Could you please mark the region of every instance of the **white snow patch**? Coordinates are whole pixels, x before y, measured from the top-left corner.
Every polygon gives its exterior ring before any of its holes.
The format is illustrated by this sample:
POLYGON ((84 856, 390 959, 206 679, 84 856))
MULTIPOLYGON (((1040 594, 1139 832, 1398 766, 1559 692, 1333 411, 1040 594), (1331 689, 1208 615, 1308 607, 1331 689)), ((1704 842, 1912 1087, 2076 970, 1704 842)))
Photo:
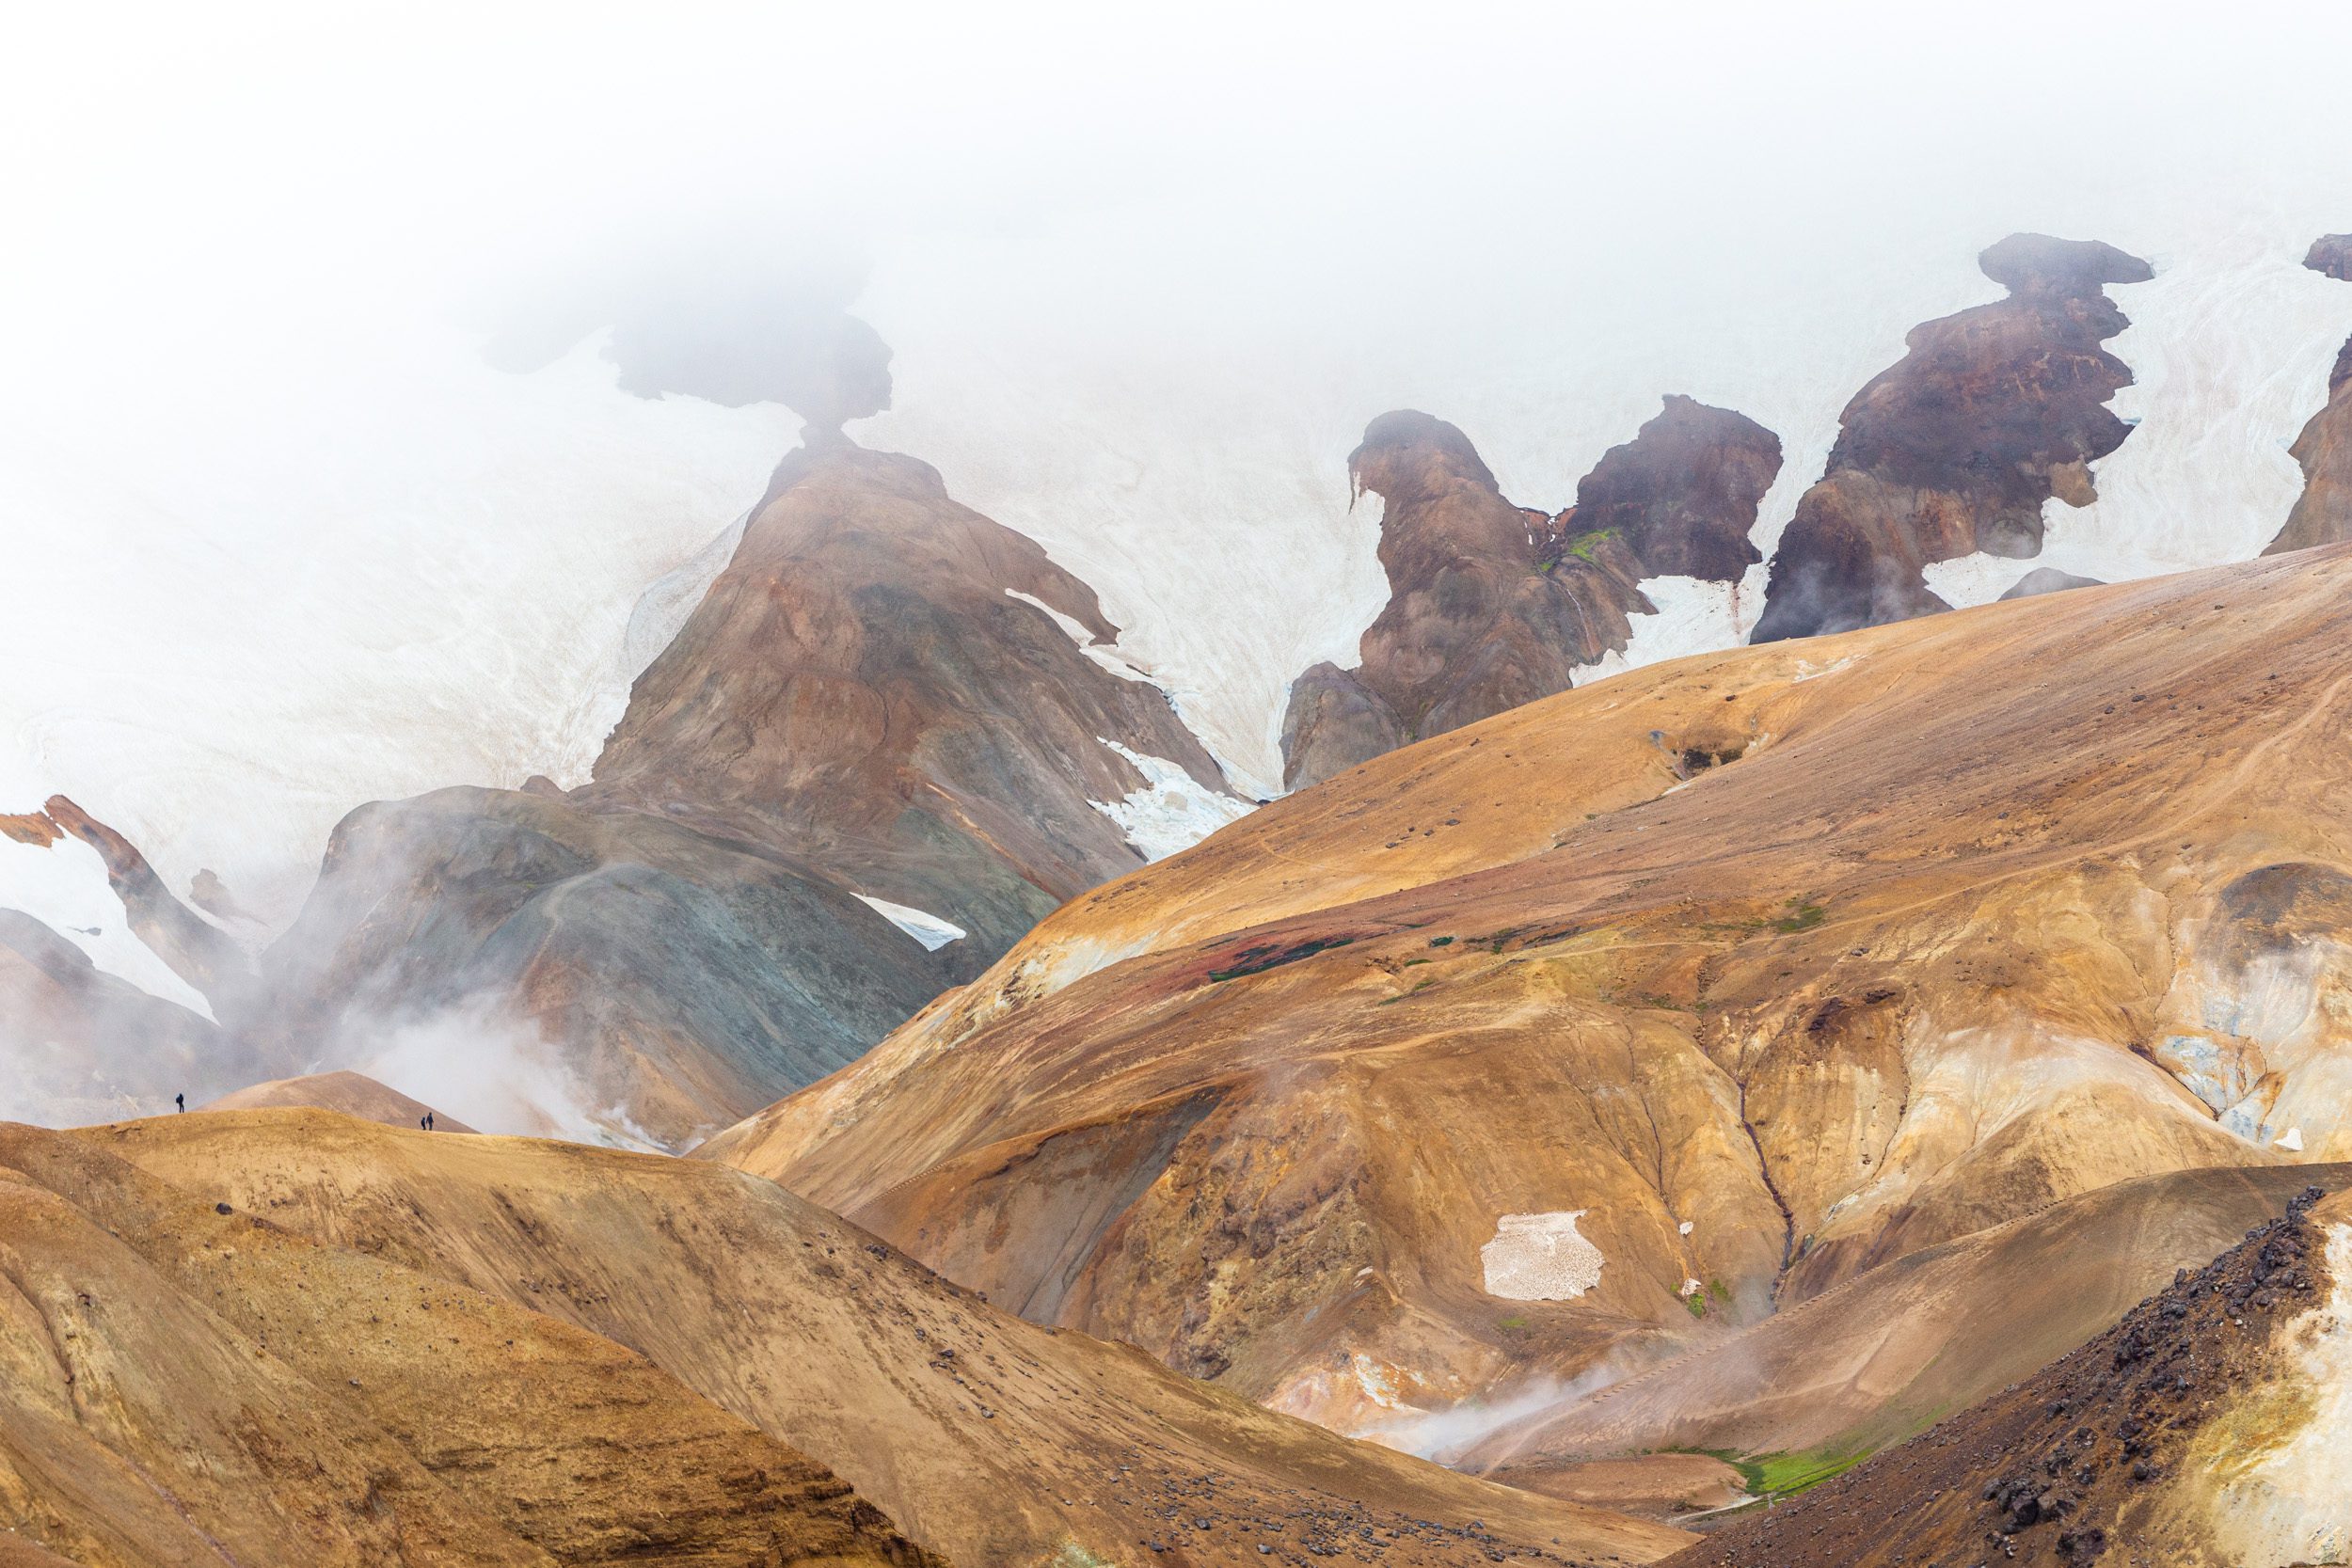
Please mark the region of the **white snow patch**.
POLYGON ((920 942, 927 950, 933 951, 968 935, 965 929, 941 917, 921 910, 862 894, 853 894, 855 897, 920 942))
POLYGON ((1685 1221, 1680 1223, 1678 1229, 1679 1235, 1690 1236, 1694 1230, 1694 1222, 1685 1221))
POLYGON ((1036 596, 1018 590, 1007 589, 1006 595, 1045 612, 1070 637, 1087 657, 1116 675, 1143 684, 1158 685, 1150 674, 1120 653, 1115 644, 1099 643, 1082 623, 1036 596))
POLYGON ((1580 1233, 1576 1223, 1586 1211, 1500 1215, 1495 1238, 1480 1249, 1486 1294, 1515 1300, 1566 1300, 1581 1297, 1597 1283, 1605 1261, 1600 1250, 1580 1233))
POLYGON ((2224 1474, 2212 1505, 2212 1524, 2229 1560, 2247 1563, 2342 1562, 2352 1557, 2352 1515, 2344 1502, 2352 1494, 2352 1224, 2337 1224, 2329 1228, 2326 1253, 2333 1285, 2328 1299, 2280 1330, 2280 1341, 2298 1352, 2295 1389, 2312 1403, 2307 1417, 2292 1439, 2242 1467, 2222 1457, 2224 1474))
POLYGON ((2299 1127, 2294 1127, 2289 1129, 2276 1139, 2274 1147, 2280 1150, 2292 1152, 2300 1152, 2305 1148, 2301 1131, 2299 1127))
POLYGON ((1116 741, 1099 737, 1101 743, 1124 758, 1144 776, 1147 784, 1114 802, 1089 802, 1119 825, 1128 843, 1153 862, 1190 847, 1252 810, 1248 802, 1207 788, 1176 763, 1138 752, 1116 741))
POLYGON ((623 662, 633 671, 642 672, 669 646, 706 596, 711 585, 731 562, 752 516, 748 511, 717 534, 691 558, 655 581, 639 597, 627 624, 623 640, 623 662))
POLYGON ((1749 602, 1761 603, 1761 587, 1751 596, 1746 583, 1724 583, 1684 576, 1664 576, 1645 579, 1639 588, 1656 608, 1654 613, 1629 616, 1630 634, 1627 646, 1577 670, 1580 685, 1657 662, 1739 645, 1756 618, 1745 611, 1749 602))

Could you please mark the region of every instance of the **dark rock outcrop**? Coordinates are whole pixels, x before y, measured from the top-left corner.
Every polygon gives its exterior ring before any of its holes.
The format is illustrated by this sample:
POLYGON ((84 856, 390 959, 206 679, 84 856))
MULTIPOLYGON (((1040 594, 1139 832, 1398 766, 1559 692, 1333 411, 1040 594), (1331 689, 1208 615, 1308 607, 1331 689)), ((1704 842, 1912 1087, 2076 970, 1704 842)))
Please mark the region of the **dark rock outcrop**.
POLYGON ((175 896, 135 845, 115 830, 93 818, 61 794, 45 802, 44 815, 61 831, 89 845, 103 858, 111 888, 123 904, 132 932, 217 1008, 233 1004, 252 980, 252 968, 243 949, 230 937, 175 896))
POLYGON ((1561 531, 1581 536, 1613 535, 1622 540, 1641 562, 1644 576, 1685 576, 1720 582, 1736 582, 1762 557, 1749 538, 1761 500, 1778 475, 1783 455, 1777 436, 1738 412, 1702 404, 1686 396, 1669 395, 1661 413, 1642 427, 1635 439, 1611 449, 1579 484, 1575 506, 1561 531))
POLYGON ((1654 610, 1638 586, 1645 578, 1673 574, 1735 582, 1758 557, 1747 536, 1781 461, 1778 437, 1741 415, 1674 395, 1631 441, 1612 449, 1580 484, 1575 505, 1554 516, 1512 504, 1462 431, 1427 414, 1400 410, 1374 420, 1349 463, 1354 485, 1384 499, 1380 557, 1393 590, 1390 602, 1363 638, 1356 670, 1319 663, 1295 682, 1282 728, 1286 785, 1303 788, 1390 750, 1566 689, 1576 669, 1627 645, 1630 615, 1654 610))
POLYGON ((2310 269, 2340 281, 2352 281, 2352 234, 2331 234, 2316 239, 2308 251, 2303 264, 2310 269))
POLYGON ((2041 551, 2043 504, 2053 497, 2080 507, 2095 499, 2088 465, 2120 447, 2130 430, 2106 405, 2132 372, 2101 346, 2129 324, 2103 289, 2153 277, 2148 263, 2105 244, 2017 233, 1987 249, 1979 260, 1984 274, 2010 289, 2009 298, 1921 325, 1909 335, 1907 356, 1866 386, 1848 405, 1823 478, 1804 496, 1774 556, 1765 611, 1753 639, 1758 642, 1851 629, 1949 609, 1925 582, 1924 566, 1981 551, 2026 560, 2041 551))
MULTIPOLYGON (((2352 539, 2352 339, 2340 351, 2329 376, 2328 404, 2308 421, 2291 449, 2305 476, 2305 487, 2281 531, 2263 553, 2278 554, 2352 539)), ((2332 235, 2315 242, 2303 264, 2332 278, 2352 282, 2352 235, 2332 235)))

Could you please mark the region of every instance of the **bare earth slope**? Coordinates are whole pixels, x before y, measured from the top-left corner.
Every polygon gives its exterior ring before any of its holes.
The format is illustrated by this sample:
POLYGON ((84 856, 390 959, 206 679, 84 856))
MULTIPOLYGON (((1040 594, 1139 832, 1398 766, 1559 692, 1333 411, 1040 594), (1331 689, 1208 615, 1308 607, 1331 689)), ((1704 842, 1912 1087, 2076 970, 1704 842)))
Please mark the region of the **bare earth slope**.
POLYGON ((1374 1543, 1387 1563, 1454 1563, 1474 1555, 1526 1564, 1651 1560, 1689 1541, 1682 1532, 1487 1484, 1375 1447, 1353 1443, 1176 1376, 1134 1351, 1027 1324, 947 1284, 856 1229, 768 1182, 711 1164, 515 1139, 438 1137, 310 1111, 177 1117, 89 1131, 83 1136, 199 1195, 217 1195, 284 1227, 425 1272, 565 1320, 638 1350, 698 1392, 834 1467, 918 1540, 961 1563, 1306 1563, 1323 1547, 1374 1543))
POLYGON ((2307 1185, 2352 1186, 2352 1164, 2189 1171, 2138 1179, 2064 1200, 2027 1217, 1889 1262, 1736 1335, 1564 1409, 1506 1425, 1444 1459, 1474 1473, 1550 1492, 1552 1476, 1582 1474, 1590 1457, 1673 1450, 1815 1456, 1825 1464, 1869 1452, 2004 1389, 2104 1331, 2185 1267, 2201 1267, 2255 1226, 2276 1219, 2307 1185))
POLYGON ((2169 579, 2083 589, 1795 645, 1774 644, 1636 671, 1410 747, 1262 811, 1179 858, 1073 901, 978 982, 936 1003, 859 1063, 716 1139, 704 1152, 775 1177, 1028 1316, 1136 1342, 1180 1368, 1351 1431, 1381 1431, 1468 1399, 1638 1369, 1895 1259, 2138 1175, 2352 1154, 2352 1064, 2331 1027, 2352 974, 2352 799, 2346 792, 2352 552, 2333 548, 2169 579))
POLYGON ((201 1201, 74 1135, 0 1124, 0 1524, 89 1568, 218 1563, 357 1565, 393 1562, 539 1565, 648 1561, 707 1564, 933 1563, 833 1476, 617 1344, 425 1274, 293 1236, 225 1201, 201 1201))
POLYGON ((2315 1188, 2282 1219, 2256 1228, 2236 1247, 2141 1304, 2113 1329, 2017 1386, 1795 1501, 1744 1519, 1670 1561, 1677 1568, 1867 1568, 1926 1562, 2114 1563, 2142 1568, 2218 1568, 2344 1562, 2352 1553, 2352 1507, 2346 1507, 2344 1431, 2352 1414, 2352 1206, 2342 1196, 2315 1207, 2315 1188))

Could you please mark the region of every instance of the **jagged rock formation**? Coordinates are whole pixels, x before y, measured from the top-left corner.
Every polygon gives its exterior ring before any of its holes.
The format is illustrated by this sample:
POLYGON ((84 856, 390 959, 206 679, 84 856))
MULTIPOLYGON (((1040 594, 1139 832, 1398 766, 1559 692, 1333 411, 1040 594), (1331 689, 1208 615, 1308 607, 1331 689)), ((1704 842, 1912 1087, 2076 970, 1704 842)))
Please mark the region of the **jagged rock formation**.
MULTIPOLYGON (((837 1474, 925 1546, 963 1563, 1045 1565, 1143 1560, 1220 1567, 1312 1560, 1371 1538, 1389 1564, 1433 1568, 1484 1556, 1541 1566, 1652 1560, 1690 1542, 1686 1533, 1507 1489, 1357 1444, 1183 1380, 1130 1349, 1024 1323, 779 1187, 710 1164, 505 1138, 444 1138, 310 1111, 180 1116, 88 1132, 88 1141, 197 1196, 343 1255, 433 1277, 437 1291, 489 1298, 557 1333, 625 1343, 695 1392, 837 1474)), ((548 1450, 603 1430, 583 1419, 548 1435, 548 1450)))
POLYGON ((1391 599, 1361 641, 1361 663, 1351 672, 1318 664, 1295 682, 1282 730, 1286 784, 1304 788, 1392 749, 1569 688, 1574 670, 1627 644, 1629 614, 1653 612, 1638 583, 1666 574, 1736 582, 1757 556, 1746 536, 1781 462, 1778 438, 1743 416, 1673 395, 1632 441, 1612 449, 1580 484, 1576 505, 1553 517, 1511 504, 1467 437, 1452 424, 1411 410, 1381 415, 1349 460, 1352 482, 1384 499, 1380 556, 1392 588, 1391 599))
POLYGON ((1579 484, 1575 506, 1557 522, 1555 532, 1571 539, 1599 535, 1619 538, 1640 561, 1644 576, 1681 576, 1725 583, 1738 582, 1762 557, 1749 538, 1759 504, 1780 472, 1782 451, 1777 436, 1735 411, 1704 405, 1686 396, 1668 395, 1661 414, 1643 425, 1634 439, 1611 449, 1579 484))
POLYGON ((388 1037, 453 1016, 467 1032, 504 1028, 572 1083, 580 1114, 615 1133, 677 1148, 848 1062, 945 987, 976 974, 1065 897, 1142 864, 1152 814, 1176 806, 1242 809, 1160 690, 1092 658, 1057 616, 1101 645, 1116 638, 1090 592, 1028 540, 952 501, 926 464, 838 442, 786 459, 727 565, 668 648, 642 676, 585 788, 456 789, 357 811, 337 829, 313 897, 268 958, 272 995, 251 1016, 280 1073, 370 1063, 388 1037), (934 953, 857 895, 921 911, 966 933, 934 953))
POLYGON ((2201 1269, 2186 1269, 2102 1337, 1918 1438, 1764 1514, 1746 1517, 1667 1561, 1675 1568, 1890 1568, 1906 1563, 1992 1559, 2078 1568, 2100 1562, 2177 1568, 2343 1561, 2352 1547, 2352 1518, 2342 1486, 2343 1418, 2352 1408, 2352 1201, 2311 1188, 2290 1210, 2201 1269))
POLYGON ((1765 610, 1752 640, 1760 642, 1879 625, 1951 608, 1927 587, 1923 567, 1979 551, 2026 560, 2041 551, 2043 506, 2052 497, 2079 507, 2095 498, 2088 465, 2120 447, 2130 430, 2106 405, 2132 379, 2129 368, 2100 346, 2129 324, 2103 289, 2153 277, 2148 263, 2105 244, 2016 233, 1985 250, 1979 261, 1986 275, 2010 291, 2007 299, 1924 324, 1909 334, 1906 357, 1867 384, 1848 405, 1823 478, 1806 493, 1775 551, 1765 610))
POLYGON ((7 1257, 8 1328, 0 1340, 0 1526, 86 1568, 229 1561, 347 1565, 433 1561, 545 1567, 646 1559, 683 1562, 940 1565, 832 1474, 615 1342, 441 1277, 292 1235, 224 1196, 176 1189, 109 1152, 101 1138, 0 1126, 0 1255, 7 1257))
POLYGON ((1059 911, 983 978, 929 1010, 848 1070, 726 1133, 703 1152, 788 1183, 1026 1315, 1136 1342, 1177 1367, 1349 1430, 1412 1441, 1424 1413, 1635 1367, 2070 1196, 2167 1171, 2352 1156, 2333 1025, 2351 984, 2352 910, 2332 893, 2351 831, 2342 650, 2352 632, 2352 552, 2336 549, 1646 668, 1489 719, 1270 806, 1216 839, 1059 911))
POLYGON ((201 1093, 234 1083, 242 1064, 211 1021, 97 968, 86 952, 41 922, 18 911, 0 908, 0 1044, 6 1045, 9 1080, 0 1100, 0 1114, 72 1122, 102 1120, 166 1101, 175 1092, 201 1093))
MULTIPOLYGON (((2330 372, 2327 404, 2308 421, 2290 450, 2305 474, 2305 487, 2281 531, 2264 552, 2271 555, 2352 539, 2352 340, 2346 340, 2330 372)), ((2352 235, 2326 236, 2313 245, 2304 265, 2339 280, 2352 281, 2352 235)))
POLYGON ((2307 254, 2303 264, 2310 269, 2340 281, 2352 281, 2352 234, 2335 234, 2321 237, 2313 242, 2307 254))
POLYGON ((118 832, 94 819, 61 794, 47 800, 43 812, 57 829, 91 846, 103 858, 110 885, 124 906, 132 932, 217 1007, 231 1004, 252 980, 252 967, 242 948, 227 934, 187 907, 169 891, 140 851, 118 832))

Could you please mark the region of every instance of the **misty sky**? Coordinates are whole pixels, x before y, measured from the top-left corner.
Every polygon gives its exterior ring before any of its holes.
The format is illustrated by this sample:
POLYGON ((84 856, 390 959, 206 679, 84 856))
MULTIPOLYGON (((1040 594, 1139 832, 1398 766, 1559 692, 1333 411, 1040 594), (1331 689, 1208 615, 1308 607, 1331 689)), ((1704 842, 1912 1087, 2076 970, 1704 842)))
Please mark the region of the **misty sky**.
MULTIPOLYGON (((1034 535, 1088 580, 1247 788, 1265 786, 1282 689, 1314 658, 1344 661, 1380 600, 1375 515, 1348 511, 1343 457, 1374 414, 1418 405, 1463 426, 1516 499, 1551 509, 1671 391, 1737 406, 1783 435, 1790 463, 1768 514, 1816 476, 1840 405, 1922 319, 1995 296, 1973 255, 2018 228, 2111 240, 2171 270, 2126 310, 2205 333, 2168 362, 2178 420, 2240 401, 2291 345, 2317 343, 2206 472, 2242 461, 2263 511, 2291 479, 2273 439, 2344 333, 2326 284, 2292 274, 2303 242, 2352 220, 2352 147, 2340 130, 2347 7, 1792 6, 1569 7, 17 7, 0 65, 0 529, 10 577, 0 624, 0 810, 60 788, 143 842, 176 886, 209 863, 279 920, 301 895, 327 826, 362 799, 548 772, 576 783, 627 693, 620 633, 637 595, 736 517, 798 428, 783 410, 624 393, 591 319, 615 278, 690 275, 720 254, 825 273, 894 351, 895 408, 851 434, 932 461, 958 497, 1034 535), (580 329, 578 346, 519 372, 484 356, 497 335, 580 329)), ((2138 488, 2201 519, 2221 504, 2154 471, 2138 488)), ((2148 552, 2150 568, 2192 562, 2195 542, 2148 552)))

